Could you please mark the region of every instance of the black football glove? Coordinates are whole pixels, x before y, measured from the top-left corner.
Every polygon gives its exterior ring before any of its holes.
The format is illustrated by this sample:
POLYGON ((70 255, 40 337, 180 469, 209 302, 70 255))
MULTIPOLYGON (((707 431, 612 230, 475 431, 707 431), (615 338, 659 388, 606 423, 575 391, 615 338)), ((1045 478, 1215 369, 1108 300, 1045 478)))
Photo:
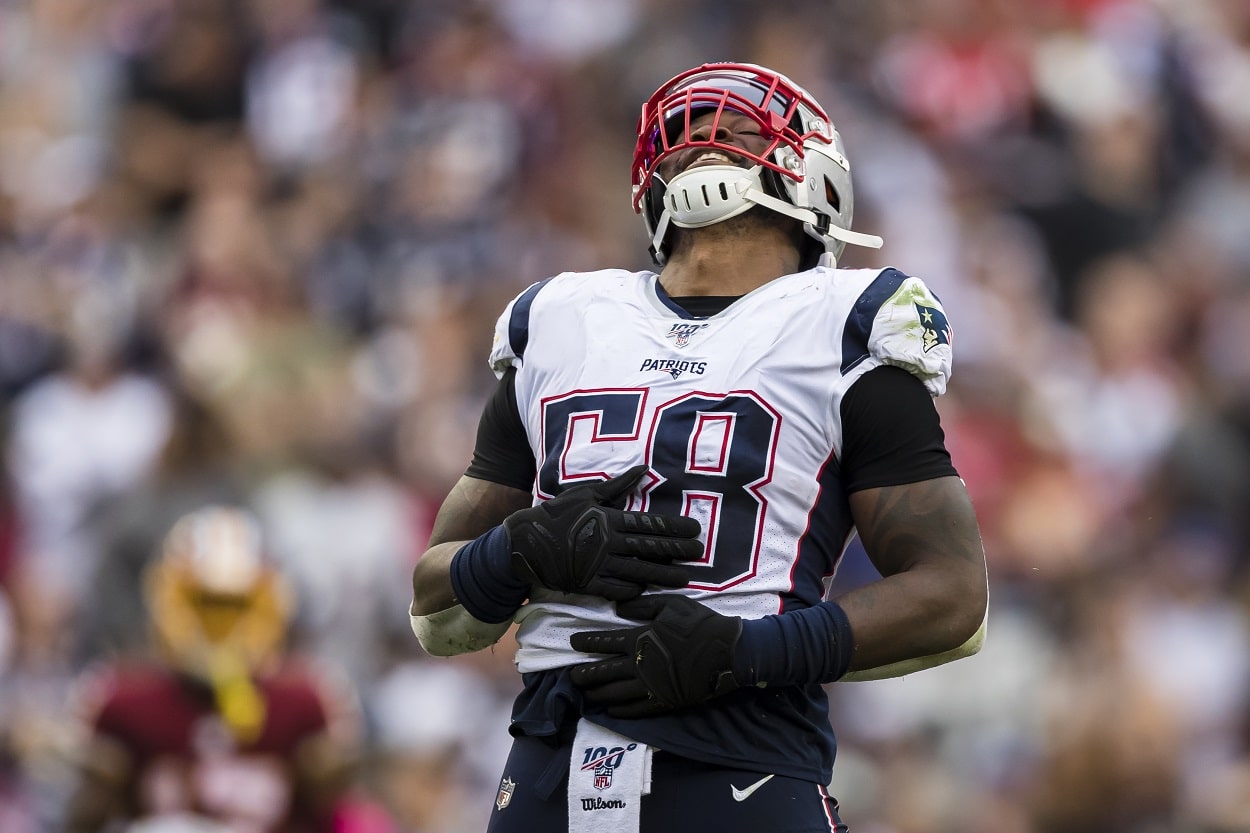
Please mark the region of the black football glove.
POLYGON ((688 582, 684 568, 671 562, 697 560, 703 553, 703 544, 696 539, 702 528, 697 520, 683 516, 627 511, 616 508, 647 471, 647 465, 639 465, 608 481, 572 487, 551 500, 511 514, 503 523, 509 537, 513 567, 520 579, 557 591, 596 595, 615 601, 636 598, 650 585, 672 588, 682 587, 688 582))
POLYGON ((572 682, 582 690, 587 703, 604 708, 610 716, 628 718, 652 716, 699 704, 740 687, 732 672, 735 651, 742 629, 741 618, 722 615, 687 597, 673 594, 648 595, 616 605, 619 615, 647 622, 635 628, 573 633, 570 644, 577 651, 617 656, 575 666, 571 672, 572 682))

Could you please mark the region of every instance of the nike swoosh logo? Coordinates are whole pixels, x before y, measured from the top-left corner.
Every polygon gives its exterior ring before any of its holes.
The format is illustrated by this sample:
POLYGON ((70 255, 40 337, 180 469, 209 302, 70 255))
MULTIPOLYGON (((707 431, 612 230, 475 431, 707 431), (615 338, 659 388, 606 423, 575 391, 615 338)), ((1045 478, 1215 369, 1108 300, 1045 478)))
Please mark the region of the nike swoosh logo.
POLYGON ((749 797, 757 790, 776 776, 771 774, 743 789, 739 789, 731 784, 733 800, 739 802, 743 801, 749 797))

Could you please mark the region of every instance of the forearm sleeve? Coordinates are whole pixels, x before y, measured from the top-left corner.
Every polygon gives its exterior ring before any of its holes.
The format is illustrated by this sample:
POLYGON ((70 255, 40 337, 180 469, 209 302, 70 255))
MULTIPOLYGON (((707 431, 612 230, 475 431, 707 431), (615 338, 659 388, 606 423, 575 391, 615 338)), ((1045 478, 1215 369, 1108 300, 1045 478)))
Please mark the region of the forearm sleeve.
POLYGON ((464 545, 452 558, 450 566, 450 577, 455 597, 474 618, 487 623, 497 623, 509 620, 527 598, 530 586, 518 579, 511 565, 511 553, 508 535, 503 526, 498 526, 464 545))
POLYGON ((835 602, 827 601, 806 609, 745 621, 735 655, 734 677, 743 685, 796 685, 833 682, 845 674, 850 664, 853 647, 853 638, 846 612, 835 602))

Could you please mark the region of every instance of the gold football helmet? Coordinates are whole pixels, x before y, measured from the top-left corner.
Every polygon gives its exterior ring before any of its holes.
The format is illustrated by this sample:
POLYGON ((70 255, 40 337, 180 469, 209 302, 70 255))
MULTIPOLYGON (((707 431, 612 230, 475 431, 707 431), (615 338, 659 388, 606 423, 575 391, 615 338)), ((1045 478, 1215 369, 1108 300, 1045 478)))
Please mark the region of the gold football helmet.
POLYGON ((252 679, 255 673, 280 656, 291 612, 292 596, 288 583, 264 552, 259 521, 249 511, 236 507, 210 506, 179 518, 164 540, 159 556, 145 574, 145 592, 156 642, 166 660, 184 672, 211 684, 224 720, 240 740, 256 737, 264 723, 264 705, 252 679))

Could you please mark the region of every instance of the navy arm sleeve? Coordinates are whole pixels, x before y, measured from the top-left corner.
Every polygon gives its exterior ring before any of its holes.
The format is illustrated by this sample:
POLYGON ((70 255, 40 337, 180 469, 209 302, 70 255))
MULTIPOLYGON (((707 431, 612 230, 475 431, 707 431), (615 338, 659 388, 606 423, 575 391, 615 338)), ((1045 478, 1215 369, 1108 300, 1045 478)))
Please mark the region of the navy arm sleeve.
POLYGON ((532 490, 536 471, 536 466, 517 404, 515 386, 515 368, 509 368, 498 383, 480 418, 472 460, 466 472, 468 476, 493 482, 525 491, 532 490))

